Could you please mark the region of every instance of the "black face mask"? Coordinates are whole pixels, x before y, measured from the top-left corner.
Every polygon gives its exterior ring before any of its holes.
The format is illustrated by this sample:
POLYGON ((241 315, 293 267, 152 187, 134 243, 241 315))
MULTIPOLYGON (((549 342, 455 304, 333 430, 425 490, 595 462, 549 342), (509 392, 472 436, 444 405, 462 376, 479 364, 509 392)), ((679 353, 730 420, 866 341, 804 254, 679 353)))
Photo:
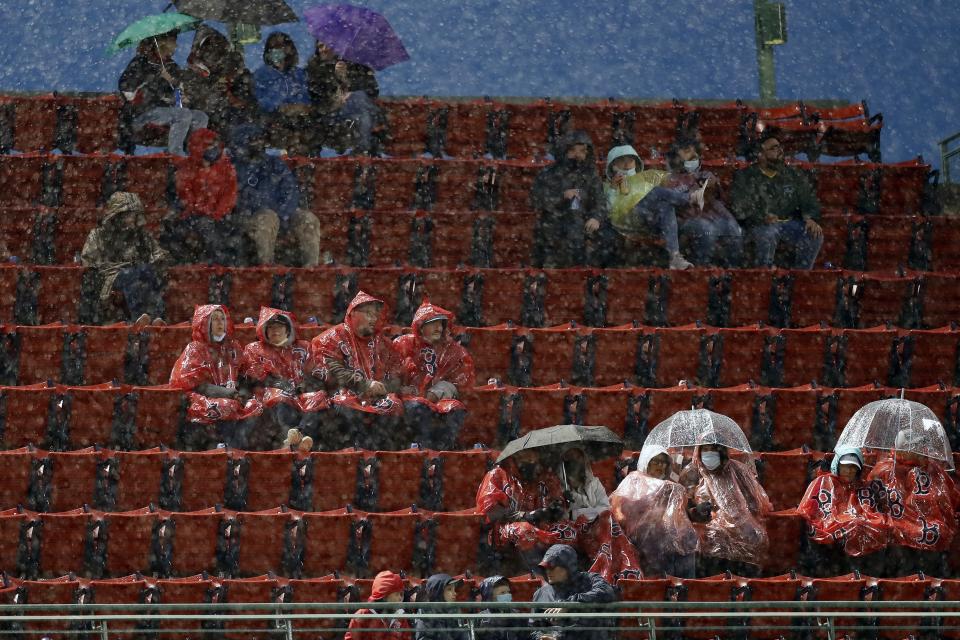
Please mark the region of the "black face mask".
POLYGON ((538 467, 536 463, 531 463, 522 463, 518 465, 518 472, 521 478, 526 481, 530 481, 536 479, 538 467))
POLYGON ((203 154, 203 159, 208 163, 212 164, 218 161, 222 154, 221 150, 218 148, 212 148, 206 150, 203 154))

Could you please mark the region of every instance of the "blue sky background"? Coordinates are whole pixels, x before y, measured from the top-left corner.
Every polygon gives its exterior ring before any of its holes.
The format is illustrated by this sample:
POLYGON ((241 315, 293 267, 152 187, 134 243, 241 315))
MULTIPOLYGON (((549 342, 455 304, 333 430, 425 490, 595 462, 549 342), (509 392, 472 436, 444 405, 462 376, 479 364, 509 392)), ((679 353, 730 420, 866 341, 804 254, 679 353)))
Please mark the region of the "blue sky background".
MULTIPOLYGON (((354 0, 383 12, 403 39, 413 60, 380 73, 381 90, 389 95, 596 96, 659 98, 757 98, 757 86, 751 0, 596 1, 592 0, 354 0)), ((872 112, 884 112, 883 150, 885 161, 907 160, 919 154, 938 165, 937 141, 960 129, 960 3, 956 0, 786 0, 789 43, 777 49, 778 98, 867 100, 872 112)), ((131 54, 104 57, 103 49, 112 37, 136 17, 165 9, 167 0, 0 0, 0 23, 5 31, 0 43, 0 90, 111 90, 131 54)), ((280 26, 295 38, 304 61, 313 45, 303 23, 280 26)), ((263 50, 257 45, 248 47, 248 64, 257 67, 263 50)), ((316 2, 287 0, 298 13, 316 2)), ((182 38, 181 57, 189 47, 190 35, 182 38)))

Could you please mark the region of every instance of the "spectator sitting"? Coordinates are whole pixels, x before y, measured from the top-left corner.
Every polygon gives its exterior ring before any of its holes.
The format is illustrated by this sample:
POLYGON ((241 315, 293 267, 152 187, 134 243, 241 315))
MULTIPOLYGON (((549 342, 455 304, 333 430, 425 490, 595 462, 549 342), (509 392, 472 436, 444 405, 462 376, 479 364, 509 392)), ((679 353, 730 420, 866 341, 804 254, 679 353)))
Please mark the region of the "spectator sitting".
POLYGON ((534 567, 546 549, 562 539, 560 534, 550 529, 551 525, 563 519, 567 509, 560 480, 550 468, 542 463, 538 454, 532 450, 521 450, 490 470, 484 477, 478 490, 476 500, 478 512, 484 515, 486 522, 491 525, 490 540, 494 548, 515 550, 527 569, 534 567))
POLYGON ((851 447, 839 447, 832 461, 830 473, 822 473, 810 483, 796 511, 807 521, 809 539, 816 544, 809 545, 811 556, 808 575, 832 576, 846 574, 858 570, 867 575, 879 575, 875 560, 882 560, 882 552, 887 546, 888 532, 884 516, 878 511, 879 501, 875 490, 863 481, 862 473, 864 462, 861 450, 851 447))
POLYGON ((693 497, 693 505, 688 512, 700 535, 698 576, 708 576, 730 571, 735 575, 750 577, 759 575, 759 566, 765 561, 769 541, 764 522, 765 516, 772 511, 771 503, 759 482, 752 464, 730 459, 727 447, 716 444, 702 444, 695 448, 693 462, 681 473, 681 483, 688 487, 693 497))
POLYGON ((662 240, 669 255, 669 268, 674 269, 686 269, 694 266, 680 253, 677 216, 677 208, 696 204, 702 206, 703 189, 688 191, 667 188, 663 186, 669 176, 666 172, 654 170, 644 170, 642 160, 631 145, 622 145, 611 149, 607 154, 605 192, 612 224, 625 239, 624 260, 630 266, 638 265, 639 257, 632 247, 637 236, 645 236, 652 230, 662 240))
POLYGON ((785 165, 783 150, 776 136, 768 135, 761 140, 756 164, 734 174, 731 209, 746 234, 746 240, 752 251, 753 266, 774 267, 778 246, 786 253, 785 261, 776 265, 785 268, 812 269, 823 242, 823 232, 817 221, 820 216, 820 206, 810 182, 799 169, 785 165))
POLYGON ((886 561, 886 575, 901 576, 922 572, 928 575, 944 575, 947 571, 947 556, 957 532, 957 515, 960 508, 960 492, 940 461, 915 452, 937 450, 922 441, 919 431, 907 428, 897 434, 894 450, 875 465, 867 477, 866 483, 876 488, 881 497, 880 509, 887 517, 892 545, 888 551, 886 561))
POLYGON ((574 131, 561 137, 557 144, 557 160, 538 174, 532 186, 530 197, 531 206, 540 213, 534 233, 533 262, 535 267, 558 268, 589 264, 603 266, 612 259, 604 253, 605 245, 600 238, 601 225, 607 220, 607 206, 602 183, 596 172, 592 141, 586 132, 574 131))
MULTIPOLYGON (((403 404, 395 394, 401 387, 401 364, 390 340, 382 332, 383 302, 360 291, 349 305, 342 323, 328 329, 312 340, 311 347, 311 360, 314 364, 313 376, 318 383, 325 383, 332 397, 337 422, 325 434, 316 436, 315 440, 324 448, 337 449, 354 445, 371 450, 402 449, 411 441, 402 429, 403 404)), ((309 415, 305 417, 304 430, 310 433, 318 433, 318 425, 306 422, 309 415)))
POLYGON ((278 237, 292 236, 300 252, 300 264, 305 267, 315 267, 319 261, 320 223, 313 213, 299 208, 299 185, 291 169, 279 158, 266 154, 266 143, 261 129, 255 125, 240 125, 232 130, 230 154, 236 171, 238 188, 236 211, 236 223, 252 240, 255 250, 255 264, 273 264, 278 237))
POLYGON ((630 473, 610 496, 613 515, 639 553, 644 574, 648 577, 671 576, 681 578, 694 578, 696 571, 696 552, 699 545, 698 536, 687 514, 688 500, 685 487, 670 479, 671 459, 666 449, 655 445, 646 445, 641 453, 636 471, 630 473))
POLYGON ((258 116, 258 107, 253 92, 252 74, 245 68, 242 53, 233 49, 226 37, 211 27, 202 24, 196 29, 191 50, 183 77, 184 92, 191 97, 193 107, 207 114, 209 119, 209 128, 224 136, 228 133, 231 126, 252 121, 258 116))
MULTIPOLYGON (((617 594, 614 588, 597 573, 579 571, 576 549, 568 545, 556 543, 547 550, 538 566, 548 582, 535 591, 533 602, 561 605, 543 610, 546 614, 564 614, 563 603, 604 604, 617 601, 617 594)), ((613 619, 596 618, 584 619, 573 618, 552 620, 548 618, 531 619, 532 640, 605 640, 612 635, 613 619), (588 630, 583 627, 611 627, 588 630)))
POLYGON ((256 98, 265 116, 271 146, 288 149, 293 155, 305 155, 312 150, 312 135, 314 127, 305 69, 298 67, 299 57, 295 44, 288 34, 274 31, 266 40, 263 53, 264 64, 254 72, 254 87, 256 98))
POLYGON ((118 87, 124 98, 124 114, 131 119, 134 130, 140 130, 148 124, 168 126, 168 152, 177 155, 185 155, 184 144, 190 129, 207 127, 208 117, 201 111, 183 107, 189 104, 189 97, 182 91, 182 73, 172 58, 177 46, 177 33, 171 32, 166 34, 143 40, 139 43, 136 53, 119 78, 118 87), (177 98, 179 91, 179 105, 177 98))
POLYGON ((192 322, 192 339, 177 360, 170 375, 170 386, 189 392, 188 425, 182 439, 186 449, 202 450, 211 448, 220 442, 234 448, 244 449, 251 420, 262 412, 259 403, 244 389, 237 384, 241 361, 241 347, 233 337, 233 326, 226 308, 220 305, 209 304, 196 307, 192 322))
POLYGON ((271 450, 279 447, 282 433, 300 425, 302 413, 324 413, 329 408, 329 401, 324 391, 317 391, 304 385, 312 384, 313 378, 305 376, 312 368, 309 361, 310 342, 296 339, 296 324, 293 315, 278 309, 262 307, 256 329, 258 340, 245 346, 241 364, 241 380, 254 392, 264 409, 261 422, 251 433, 248 439, 248 448, 252 450, 271 450))
POLYGON ((394 339, 394 346, 403 362, 404 388, 400 390, 405 396, 404 407, 409 430, 414 438, 426 449, 449 450, 454 448, 466 414, 466 408, 459 398, 460 389, 472 387, 475 377, 472 357, 451 335, 454 315, 440 307, 425 302, 416 310, 412 323, 412 332, 394 339))
MULTIPOLYGON (((459 624, 458 619, 417 618, 415 640, 471 640, 471 634, 459 624)), ((462 584, 462 580, 454 578, 447 574, 434 574, 427 579, 416 601, 432 603, 451 603, 457 601, 457 588, 462 584)), ((462 610, 455 607, 432 607, 419 609, 419 613, 424 614, 438 613, 455 614, 462 610)))
POLYGON ((329 120, 331 124, 331 131, 327 142, 338 151, 355 155, 379 155, 382 151, 382 140, 387 124, 385 113, 376 101, 379 90, 371 69, 365 66, 340 60, 335 64, 334 72, 337 83, 337 91, 334 97, 334 111, 329 120))
POLYGON ((411 640, 412 630, 407 620, 393 617, 394 615, 403 613, 403 609, 390 608, 379 611, 375 608, 378 603, 401 603, 404 599, 404 585, 401 576, 390 571, 382 571, 375 576, 372 587, 372 592, 368 599, 370 607, 359 609, 356 613, 368 617, 351 619, 344 640, 411 640))
POLYGON ((688 205, 677 210, 681 243, 687 241, 689 248, 687 256, 694 264, 701 266, 715 264, 734 267, 740 266, 742 248, 742 232, 735 219, 720 199, 720 182, 713 173, 704 170, 701 165, 700 145, 692 140, 681 140, 672 146, 667 155, 667 161, 670 172, 663 186, 681 193, 691 193, 703 188, 704 206, 702 210, 696 205, 688 205))
POLYGON ((99 284, 99 315, 102 322, 116 321, 118 315, 134 321, 138 329, 150 323, 162 323, 164 308, 162 295, 163 281, 157 270, 169 261, 169 255, 146 229, 143 204, 135 193, 115 192, 108 200, 105 214, 86 239, 80 256, 83 266, 96 270, 99 284))
MULTIPOLYGON (((509 628, 522 626, 523 622, 516 619, 500 620, 495 614, 516 613, 514 609, 497 608, 493 609, 489 608, 481 610, 477 613, 490 615, 477 621, 477 625, 480 637, 486 640, 519 640, 525 638, 527 634, 509 628)), ((512 593, 509 579, 503 576, 496 575, 485 578, 481 583, 478 589, 478 595, 481 602, 495 602, 502 603, 513 602, 512 593)))
POLYGON ((164 220, 163 242, 178 263, 209 263, 225 265, 237 264, 241 244, 235 234, 231 214, 237 202, 237 175, 231 160, 224 152, 224 146, 217 134, 208 129, 199 129, 190 134, 189 145, 190 155, 176 164, 176 179, 177 197, 180 211, 164 220))

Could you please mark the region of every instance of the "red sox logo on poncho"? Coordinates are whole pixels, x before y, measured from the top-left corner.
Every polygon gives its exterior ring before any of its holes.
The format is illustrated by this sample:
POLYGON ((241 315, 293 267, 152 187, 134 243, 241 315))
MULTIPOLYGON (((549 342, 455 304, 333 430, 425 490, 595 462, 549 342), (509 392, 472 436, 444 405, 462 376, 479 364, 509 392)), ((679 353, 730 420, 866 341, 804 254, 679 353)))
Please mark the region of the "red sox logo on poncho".
POLYGON ((372 406, 378 409, 382 410, 387 411, 391 410, 394 406, 394 401, 388 397, 383 397, 372 403, 372 406))
POLYGON ((874 491, 869 487, 860 487, 857 492, 857 498, 860 504, 875 509, 876 507, 876 501, 874 491))
POLYGON ((207 402, 206 405, 205 417, 210 420, 217 421, 222 418, 222 411, 217 403, 207 402))
POLYGON ((914 480, 915 484, 914 495, 926 495, 930 494, 931 484, 932 484, 930 476, 924 471, 918 468, 914 468, 914 480))
POLYGON ((889 511, 892 518, 897 519, 902 519, 905 510, 902 493, 896 489, 891 489, 888 493, 888 499, 889 511))
POLYGON ((577 536, 576 531, 574 528, 566 524, 557 524, 550 527, 550 530, 558 535, 561 540, 570 541, 575 540, 577 536))
POLYGON ((432 376, 435 374, 437 357, 434 349, 428 347, 424 347, 420 351, 427 373, 432 376))
POLYGON ((918 516, 921 526, 921 531, 919 536, 916 541, 921 544, 929 546, 934 546, 940 541, 940 527, 939 523, 929 524, 923 516, 918 516))
POLYGON ((823 516, 829 516, 832 512, 833 493, 826 489, 821 489, 817 494, 815 498, 819 509, 823 516))

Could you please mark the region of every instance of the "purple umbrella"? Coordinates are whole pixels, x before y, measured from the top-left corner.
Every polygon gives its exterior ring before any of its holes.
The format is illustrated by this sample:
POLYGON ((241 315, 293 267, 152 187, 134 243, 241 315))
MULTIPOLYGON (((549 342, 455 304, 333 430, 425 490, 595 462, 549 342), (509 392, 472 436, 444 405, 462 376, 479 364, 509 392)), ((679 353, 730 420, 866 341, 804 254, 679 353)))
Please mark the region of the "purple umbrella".
POLYGON ((329 4, 313 7, 305 11, 304 17, 311 35, 330 48, 343 60, 361 64, 378 71, 395 64, 408 60, 409 56, 402 42, 388 22, 380 13, 366 8, 343 4, 329 4))

